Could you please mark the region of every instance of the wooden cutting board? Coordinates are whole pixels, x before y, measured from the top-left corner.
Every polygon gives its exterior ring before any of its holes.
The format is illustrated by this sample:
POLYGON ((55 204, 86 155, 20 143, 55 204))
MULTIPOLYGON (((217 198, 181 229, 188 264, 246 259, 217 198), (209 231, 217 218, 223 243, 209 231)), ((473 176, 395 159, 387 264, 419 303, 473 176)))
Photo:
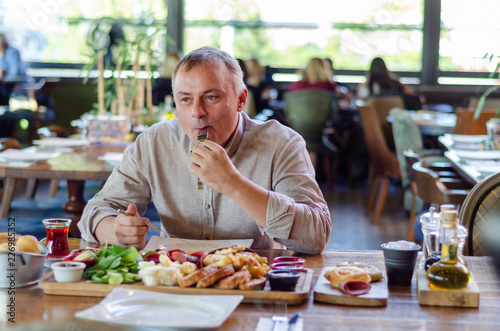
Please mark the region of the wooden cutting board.
POLYGON ((479 302, 480 292, 476 282, 471 272, 471 280, 466 288, 457 290, 436 290, 431 288, 428 281, 424 270, 417 270, 417 277, 418 299, 420 305, 444 306, 457 307, 468 307, 475 308, 479 306, 479 302))
POLYGON ((176 286, 147 286, 140 282, 129 284, 112 285, 106 284, 88 283, 82 278, 81 282, 65 283, 60 283, 56 282, 52 271, 46 274, 39 283, 39 287, 43 289, 46 295, 56 295, 86 296, 95 297, 105 297, 116 287, 127 288, 137 290, 144 290, 157 292, 177 294, 216 295, 244 295, 243 303, 254 303, 271 304, 284 301, 289 305, 300 305, 308 298, 311 289, 313 274, 313 270, 304 268, 297 285, 295 291, 271 291, 268 281, 265 287, 262 291, 238 290, 228 290, 212 288, 198 288, 194 287, 184 288, 176 286))
POLYGON ((322 270, 314 289, 314 300, 318 302, 341 305, 356 306, 386 306, 388 297, 388 287, 385 275, 381 280, 371 283, 372 288, 368 293, 358 296, 354 296, 345 294, 339 290, 331 287, 331 282, 323 276, 329 268, 327 267, 322 270))

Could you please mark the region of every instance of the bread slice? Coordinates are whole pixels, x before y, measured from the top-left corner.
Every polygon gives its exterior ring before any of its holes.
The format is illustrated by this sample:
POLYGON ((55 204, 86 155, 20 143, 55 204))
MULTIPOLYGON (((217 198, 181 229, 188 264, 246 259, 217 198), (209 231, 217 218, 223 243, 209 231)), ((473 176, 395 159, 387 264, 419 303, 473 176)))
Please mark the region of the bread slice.
POLYGON ((230 276, 220 279, 215 286, 216 288, 225 289, 233 289, 237 287, 241 284, 243 284, 247 283, 252 279, 252 275, 251 274, 245 266, 243 269, 242 269, 230 276))
POLYGON ((205 277, 211 273, 216 271, 219 270, 215 267, 210 265, 208 266, 200 269, 180 279, 179 284, 180 287, 189 287, 195 284, 201 279, 205 277))
POLYGON ((235 272, 234 268, 232 264, 229 264, 213 272, 211 272, 207 275, 199 280, 197 283, 197 287, 200 288, 205 288, 210 286, 220 279, 231 275, 235 273, 235 272))

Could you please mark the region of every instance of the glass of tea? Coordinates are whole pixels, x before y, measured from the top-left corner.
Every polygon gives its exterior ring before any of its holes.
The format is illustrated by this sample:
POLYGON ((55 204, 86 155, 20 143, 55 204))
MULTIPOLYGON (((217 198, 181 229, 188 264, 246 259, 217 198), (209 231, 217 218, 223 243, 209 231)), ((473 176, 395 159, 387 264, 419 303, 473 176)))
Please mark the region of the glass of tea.
POLYGON ((69 228, 71 223, 71 219, 54 218, 42 220, 46 230, 47 236, 47 240, 46 245, 48 252, 47 258, 61 258, 69 254, 70 252, 68 240, 68 236, 69 228))

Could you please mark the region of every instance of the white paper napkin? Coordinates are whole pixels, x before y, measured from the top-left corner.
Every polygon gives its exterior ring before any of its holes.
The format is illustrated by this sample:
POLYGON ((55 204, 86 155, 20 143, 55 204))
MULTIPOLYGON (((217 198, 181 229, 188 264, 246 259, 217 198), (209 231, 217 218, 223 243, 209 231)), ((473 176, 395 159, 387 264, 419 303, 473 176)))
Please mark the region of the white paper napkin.
MULTIPOLYGON (((259 319, 259 322, 256 328, 256 331, 269 331, 273 330, 274 322, 270 319, 272 318, 265 318, 263 317, 259 319)), ((292 331, 302 331, 303 329, 303 318, 299 318, 292 329, 292 331)), ((280 322, 278 326, 278 330, 281 331, 288 331, 289 325, 287 322, 280 322)))

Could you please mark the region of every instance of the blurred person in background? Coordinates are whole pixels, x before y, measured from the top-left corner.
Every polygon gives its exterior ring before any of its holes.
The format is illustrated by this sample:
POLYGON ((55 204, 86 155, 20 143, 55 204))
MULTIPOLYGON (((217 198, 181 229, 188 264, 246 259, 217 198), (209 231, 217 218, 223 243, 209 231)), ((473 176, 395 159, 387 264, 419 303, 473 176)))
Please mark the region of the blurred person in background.
POLYGON ((245 66, 247 75, 246 82, 247 87, 249 91, 251 91, 254 97, 255 111, 258 115, 263 109, 268 108, 269 92, 273 86, 273 82, 266 78, 265 69, 260 63, 257 59, 254 58, 249 60, 245 61, 245 66))
MULTIPOLYGON (((26 76, 26 68, 25 64, 22 60, 20 53, 17 49, 11 46, 10 45, 5 35, 0 32, 0 80, 5 80, 17 78, 26 76)), ((0 105, 8 105, 10 96, 14 87, 15 83, 0 83, 0 105)))
POLYGON ((243 75, 243 80, 248 89, 247 100, 245 107, 243 110, 251 119, 255 118, 256 114, 255 102, 254 99, 253 93, 250 89, 249 91, 247 81, 248 74, 246 70, 245 62, 241 59, 236 59, 242 71, 243 75))
POLYGON ((153 100, 153 105, 157 106, 161 103, 164 103, 167 95, 172 95, 172 74, 176 66, 180 60, 180 56, 176 53, 168 53, 163 64, 160 68, 160 77, 155 80, 152 88, 153 100))
POLYGON ((332 77, 332 81, 337 85, 337 91, 342 98, 348 101, 352 99, 353 95, 345 85, 336 81, 335 76, 335 70, 333 66, 333 61, 329 58, 322 58, 323 64, 328 74, 332 77))
POLYGON ((377 57, 372 60, 369 71, 367 73, 367 77, 366 82, 359 85, 357 92, 357 99, 362 100, 366 100, 371 97, 400 96, 404 99, 406 109, 421 109, 421 104, 418 98, 414 94, 414 93, 407 85, 400 83, 399 79, 392 74, 387 68, 383 58, 377 57))
POLYGON ((333 81, 333 77, 332 72, 328 71, 325 67, 322 60, 319 58, 313 58, 304 69, 300 71, 301 79, 298 81, 291 83, 290 88, 290 92, 306 89, 317 89, 334 92, 337 92, 338 90, 337 84, 333 81))

